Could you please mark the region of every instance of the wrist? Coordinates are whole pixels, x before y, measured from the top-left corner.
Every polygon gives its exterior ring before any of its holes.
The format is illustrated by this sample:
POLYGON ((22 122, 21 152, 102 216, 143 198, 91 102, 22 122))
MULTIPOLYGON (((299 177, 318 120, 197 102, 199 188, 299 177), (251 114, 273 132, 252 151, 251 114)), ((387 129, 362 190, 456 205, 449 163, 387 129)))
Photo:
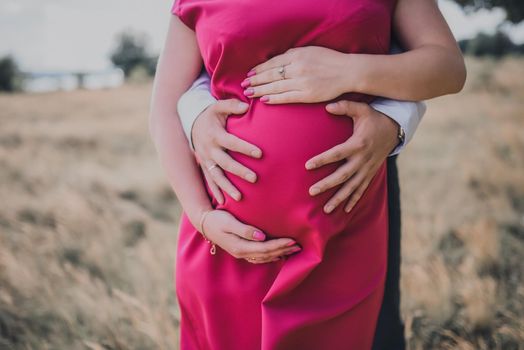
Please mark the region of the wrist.
POLYGON ((365 85, 366 81, 366 67, 365 62, 362 61, 362 55, 356 54, 346 54, 343 67, 341 72, 348 72, 345 74, 341 74, 344 78, 343 91, 344 93, 348 92, 363 93, 366 89, 365 85))
POLYGON ((194 120, 191 126, 190 133, 190 140, 192 147, 193 145, 193 150, 195 150, 195 144, 194 142, 195 138, 194 131, 196 128, 197 122, 200 120, 202 120, 202 116, 207 109, 209 109, 212 104, 210 104, 201 111, 194 120))
POLYGON ((209 204, 210 205, 204 205, 199 207, 194 210, 190 211, 187 211, 186 213, 192 225, 200 232, 202 232, 202 227, 201 227, 203 219, 204 219, 208 212, 212 211, 213 207, 209 204))
POLYGON ((388 119, 392 121, 393 124, 394 122, 395 128, 395 137, 392 141, 389 149, 390 151, 389 153, 390 155, 396 151, 399 147, 403 146, 403 145, 405 141, 405 132, 401 125, 399 124, 394 120, 388 117, 388 119))
POLYGON ((388 137, 385 137, 385 145, 389 151, 390 154, 398 147, 403 143, 405 138, 405 134, 404 130, 398 122, 392 118, 385 114, 379 111, 377 111, 382 117, 380 121, 388 131, 387 132, 388 137))

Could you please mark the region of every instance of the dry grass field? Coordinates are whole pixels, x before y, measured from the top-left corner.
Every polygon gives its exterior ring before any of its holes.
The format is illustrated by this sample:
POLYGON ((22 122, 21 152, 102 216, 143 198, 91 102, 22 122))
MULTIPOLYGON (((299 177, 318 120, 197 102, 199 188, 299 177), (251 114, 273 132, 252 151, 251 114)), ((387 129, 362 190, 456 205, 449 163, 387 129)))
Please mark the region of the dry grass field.
MULTIPOLYGON (((115 90, 66 92, 36 95, 0 95, 0 349, 177 349, 179 319, 172 281, 179 206, 164 178, 148 135, 147 120, 150 85, 129 85, 115 90)), ((406 322, 406 336, 411 349, 524 349, 524 130, 524 61, 515 59, 499 61, 468 61, 468 83, 462 94, 429 101, 428 111, 414 141, 400 157, 403 215, 402 311, 406 322)))

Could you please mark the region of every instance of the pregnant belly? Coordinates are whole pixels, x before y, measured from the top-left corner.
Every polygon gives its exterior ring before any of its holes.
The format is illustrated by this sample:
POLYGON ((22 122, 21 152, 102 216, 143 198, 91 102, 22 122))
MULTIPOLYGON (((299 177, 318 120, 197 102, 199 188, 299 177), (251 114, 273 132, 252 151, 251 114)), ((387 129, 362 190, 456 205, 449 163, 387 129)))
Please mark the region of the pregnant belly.
POLYGON ((325 111, 325 104, 307 104, 267 105, 255 100, 246 114, 242 116, 229 116, 226 129, 231 133, 261 148, 263 155, 259 160, 234 152, 230 152, 231 156, 257 173, 257 182, 253 184, 228 173, 228 178, 242 192, 242 199, 237 202, 226 195, 225 203, 217 207, 227 210, 240 220, 260 228, 270 237, 292 237, 301 243, 312 234, 329 236, 343 230, 350 218, 340 205, 331 215, 323 213, 323 206, 339 187, 313 197, 308 194, 310 186, 330 174, 340 166, 341 162, 334 163, 315 170, 305 170, 305 164, 307 160, 345 141, 352 135, 353 123, 351 117, 335 116, 325 111))

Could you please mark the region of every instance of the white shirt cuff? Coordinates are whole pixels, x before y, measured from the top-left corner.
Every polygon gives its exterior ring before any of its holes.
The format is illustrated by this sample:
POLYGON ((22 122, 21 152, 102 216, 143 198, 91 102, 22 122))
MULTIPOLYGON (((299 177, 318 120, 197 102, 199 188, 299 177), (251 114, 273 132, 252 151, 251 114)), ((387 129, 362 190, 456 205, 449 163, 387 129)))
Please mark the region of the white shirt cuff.
POLYGON ((185 92, 180 98, 177 104, 177 109, 183 128, 185 134, 189 142, 191 149, 194 149, 191 135, 192 127, 198 116, 208 107, 218 101, 210 94, 210 78, 204 69, 199 77, 194 82, 188 91, 185 92))
POLYGON ((382 98, 377 98, 371 105, 371 107, 392 119, 405 131, 405 140, 400 144, 391 152, 390 156, 400 153, 405 146, 411 141, 422 118, 426 110, 426 106, 424 102, 401 101, 382 98))

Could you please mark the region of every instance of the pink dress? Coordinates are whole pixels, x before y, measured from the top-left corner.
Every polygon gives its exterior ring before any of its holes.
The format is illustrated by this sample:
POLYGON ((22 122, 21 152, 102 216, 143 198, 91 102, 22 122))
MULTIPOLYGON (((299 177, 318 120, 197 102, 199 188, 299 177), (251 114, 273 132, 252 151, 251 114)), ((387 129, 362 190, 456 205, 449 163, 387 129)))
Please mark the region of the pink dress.
MULTIPOLYGON (((205 183, 214 207, 229 211, 238 219, 262 229, 269 237, 292 237, 301 245, 303 250, 285 260, 267 264, 254 264, 233 257, 219 248, 214 256, 209 253, 209 246, 183 213, 179 233, 175 285, 181 312, 181 348, 237 350, 264 349, 370 349, 382 298, 386 267, 387 241, 387 196, 385 163, 380 169, 364 195, 349 215, 340 206, 330 214, 323 213, 323 206, 339 187, 313 198, 307 192, 311 185, 335 170, 340 163, 309 172, 304 163, 310 158, 346 140, 353 134, 352 118, 332 116, 324 110, 327 103, 267 105, 259 100, 245 98, 240 84, 252 67, 293 47, 321 46, 348 53, 386 54, 389 50, 391 18, 395 0, 281 0, 276 2, 265 0, 177 0, 172 10, 189 27, 195 31, 206 69, 211 76, 212 94, 219 99, 236 98, 249 102, 250 108, 244 116, 230 116, 227 123, 228 131, 260 147, 264 153, 262 159, 255 159, 231 152, 232 156, 256 172, 259 179, 254 185, 232 175, 228 175, 244 196, 239 203, 226 195, 225 204, 219 206, 205 183)), ((373 97, 346 93, 338 98, 369 102, 373 97)))

